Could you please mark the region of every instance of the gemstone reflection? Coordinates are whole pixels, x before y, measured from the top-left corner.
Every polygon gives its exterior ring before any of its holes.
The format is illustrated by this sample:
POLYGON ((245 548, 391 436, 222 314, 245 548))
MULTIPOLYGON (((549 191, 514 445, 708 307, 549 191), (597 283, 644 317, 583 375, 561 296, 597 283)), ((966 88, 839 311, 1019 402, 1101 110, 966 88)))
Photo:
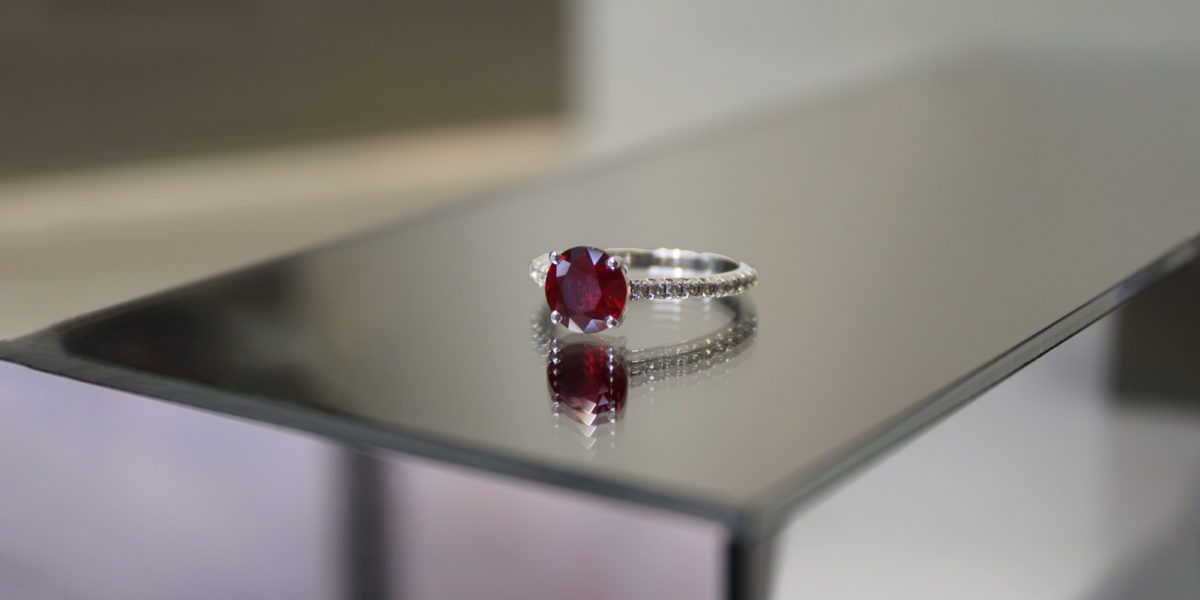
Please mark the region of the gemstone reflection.
POLYGON ((628 372, 623 354, 603 342, 576 342, 552 346, 547 368, 547 379, 551 397, 558 406, 560 412, 585 425, 596 425, 617 420, 623 410, 628 390, 628 372))

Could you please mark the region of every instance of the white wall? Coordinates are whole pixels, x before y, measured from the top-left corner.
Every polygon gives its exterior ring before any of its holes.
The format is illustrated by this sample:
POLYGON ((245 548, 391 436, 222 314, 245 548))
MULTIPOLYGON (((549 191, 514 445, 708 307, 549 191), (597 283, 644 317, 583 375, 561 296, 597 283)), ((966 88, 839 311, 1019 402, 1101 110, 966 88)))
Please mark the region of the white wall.
POLYGON ((1033 0, 989 1, 911 0, 897 3, 878 0, 811 1, 753 0, 740 2, 696 1, 576 0, 573 20, 575 48, 574 101, 579 111, 579 133, 585 152, 603 154, 709 124, 760 107, 777 105, 788 99, 835 89, 848 82, 871 77, 931 54, 948 53, 972 45, 1045 46, 1048 51, 1092 51, 1144 53, 1200 53, 1200 2, 1189 0, 1033 0))

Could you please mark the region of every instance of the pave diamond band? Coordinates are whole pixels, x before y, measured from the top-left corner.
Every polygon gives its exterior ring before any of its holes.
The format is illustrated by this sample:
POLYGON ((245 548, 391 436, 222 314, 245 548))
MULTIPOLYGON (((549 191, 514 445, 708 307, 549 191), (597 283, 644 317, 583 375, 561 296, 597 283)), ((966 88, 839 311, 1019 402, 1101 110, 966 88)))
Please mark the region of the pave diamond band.
POLYGON ((622 248, 604 250, 588 246, 576 246, 560 252, 553 252, 533 259, 528 275, 545 291, 550 321, 579 333, 595 333, 619 326, 623 322, 626 304, 631 300, 674 300, 690 298, 727 298, 751 290, 758 282, 758 272, 746 263, 718 254, 665 248, 653 250, 622 248), (638 277, 629 277, 632 270, 638 277))
MULTIPOLYGON (((647 276, 628 278, 629 300, 660 299, 718 298, 738 295, 751 289, 758 284, 758 271, 746 263, 720 254, 663 248, 652 250, 624 248, 615 248, 604 251, 610 256, 618 259, 628 270, 645 272, 647 276)), ((529 275, 540 287, 545 285, 547 274, 553 260, 553 255, 541 255, 531 262, 529 275)))

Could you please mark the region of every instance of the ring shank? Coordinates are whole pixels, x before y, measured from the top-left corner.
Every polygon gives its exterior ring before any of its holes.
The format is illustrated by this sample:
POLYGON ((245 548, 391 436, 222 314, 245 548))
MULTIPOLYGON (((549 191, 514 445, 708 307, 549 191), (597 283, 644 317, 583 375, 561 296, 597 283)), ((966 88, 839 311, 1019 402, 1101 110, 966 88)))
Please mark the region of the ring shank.
MULTIPOLYGON (((747 263, 714 253, 664 248, 655 249, 615 248, 604 251, 621 261, 633 272, 651 272, 662 269, 674 269, 669 276, 629 277, 630 295, 631 300, 650 299, 718 298, 736 295, 747 291, 757 285, 758 277, 757 271, 747 263)), ((547 272, 551 264, 549 256, 543 255, 533 260, 530 267, 530 276, 540 286, 544 285, 547 272)))
POLYGON ((670 268, 680 270, 680 276, 704 276, 732 272, 738 268, 739 262, 729 257, 713 253, 663 248, 651 250, 620 248, 606 250, 610 255, 619 257, 632 269, 670 268))

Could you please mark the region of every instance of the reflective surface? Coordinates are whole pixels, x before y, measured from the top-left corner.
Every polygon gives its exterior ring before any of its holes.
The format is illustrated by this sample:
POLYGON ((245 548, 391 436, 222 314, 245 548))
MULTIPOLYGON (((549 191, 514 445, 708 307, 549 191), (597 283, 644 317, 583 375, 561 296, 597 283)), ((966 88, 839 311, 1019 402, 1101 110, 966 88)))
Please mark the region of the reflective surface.
MULTIPOLYGON (((1177 70, 1146 68, 1119 76, 1083 65, 1037 65, 1017 62, 943 66, 716 134, 471 204, 350 242, 324 248, 71 323, 6 348, 7 358, 91 380, 348 439, 435 455, 455 461, 725 518, 737 512, 782 506, 829 473, 874 451, 900 418, 911 428, 931 419, 1023 364, 1147 281, 1192 255, 1190 248, 999 362, 989 363, 1200 230, 1200 173, 1189 158, 1200 154, 1200 126, 1194 116, 1200 87, 1177 70), (546 368, 528 353, 528 314, 542 294, 525 277, 528 256, 576 244, 714 248, 758 266, 762 282, 751 294, 763 326, 737 368, 686 388, 655 390, 655 404, 628 402, 615 452, 566 452, 546 425, 546 368), (984 377, 961 378, 988 364, 984 377)), ((677 343, 719 327, 719 316, 682 319, 667 329, 633 312, 656 307, 633 305, 621 333, 632 347, 677 343)))
MULTIPOLYGON (((548 318, 548 306, 537 309, 530 323, 535 355, 546 362, 546 375, 554 427, 563 427, 565 418, 575 422, 574 428, 587 439, 585 446, 590 449, 598 435, 608 435, 610 448, 617 434, 617 422, 623 414, 627 398, 653 405, 656 390, 685 388, 721 377, 740 362, 738 358, 752 346, 758 327, 757 313, 750 302, 742 298, 734 297, 721 300, 659 302, 649 316, 667 331, 677 329, 681 320, 709 320, 714 313, 727 312, 728 323, 694 339, 675 344, 642 348, 629 348, 624 337, 566 334, 548 318)), ((688 418, 685 410, 680 418, 688 418)))
POLYGON ((570 492, 395 453, 371 453, 314 436, 167 403, 0 363, 6 393, 0 396, 0 480, 5 481, 0 526, 0 598, 17 600, 302 599, 369 599, 442 600, 450 598, 720 598, 724 529, 710 521, 570 492))
POLYGON ((1067 598, 1085 600, 1200 597, 1200 390, 1195 384, 1200 362, 1200 266, 1194 264, 1067 341, 925 433, 814 502, 778 538, 773 598, 798 598, 1067 598))

